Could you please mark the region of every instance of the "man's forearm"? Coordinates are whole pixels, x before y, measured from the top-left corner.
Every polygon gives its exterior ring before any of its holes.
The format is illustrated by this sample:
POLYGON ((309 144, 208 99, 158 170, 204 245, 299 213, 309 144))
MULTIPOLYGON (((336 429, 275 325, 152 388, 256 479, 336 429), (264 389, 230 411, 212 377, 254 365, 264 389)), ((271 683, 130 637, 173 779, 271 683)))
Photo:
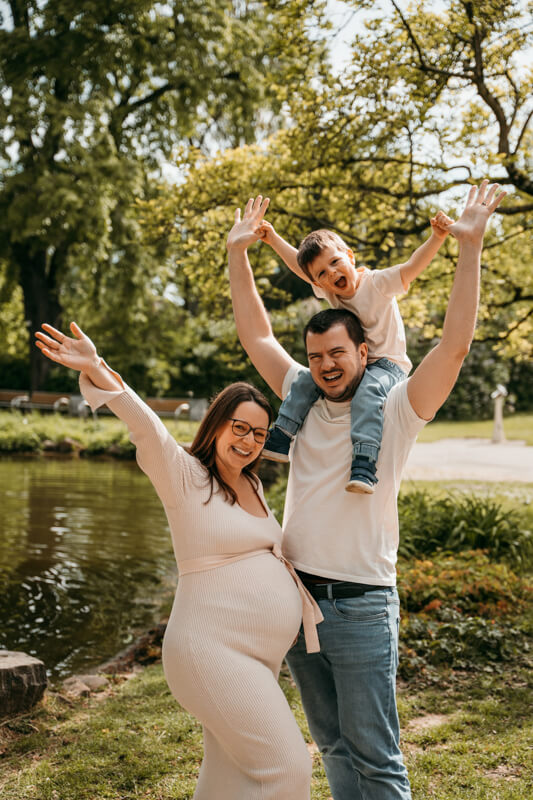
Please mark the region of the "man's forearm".
POLYGON ((268 315, 256 287, 246 250, 239 249, 229 249, 229 270, 233 308, 237 330, 241 343, 255 367, 274 392, 281 398, 284 378, 293 361, 274 336, 268 315))
POLYGON ((246 250, 229 250, 229 273, 234 316, 238 335, 242 345, 249 353, 249 345, 255 338, 266 338, 273 335, 269 318, 261 298, 258 293, 246 250))
POLYGON ((469 241, 461 244, 454 280, 444 321, 441 345, 455 355, 464 357, 467 353, 474 336, 479 300, 480 278, 480 269, 482 246, 482 241, 475 243, 469 241))
POLYGON ((430 419, 446 400, 456 380, 465 357, 469 350, 474 334, 479 300, 480 268, 484 232, 489 218, 505 196, 505 192, 496 193, 499 185, 495 184, 487 191, 488 181, 484 180, 479 187, 471 186, 465 207, 459 219, 446 227, 459 241, 459 253, 454 280, 446 313, 441 341, 422 361, 408 381, 407 390, 412 407, 421 418, 430 419))
POLYGON ((425 357, 408 381, 408 395, 412 406, 417 414, 424 419, 431 419, 448 397, 454 385, 473 338, 476 322, 479 296, 481 240, 479 244, 465 243, 461 245, 454 280, 446 313, 441 340, 433 350, 425 357))
POLYGON ((407 289, 410 283, 424 271, 435 256, 443 243, 444 239, 432 233, 429 239, 416 249, 407 262, 401 265, 400 270, 403 286, 407 289))

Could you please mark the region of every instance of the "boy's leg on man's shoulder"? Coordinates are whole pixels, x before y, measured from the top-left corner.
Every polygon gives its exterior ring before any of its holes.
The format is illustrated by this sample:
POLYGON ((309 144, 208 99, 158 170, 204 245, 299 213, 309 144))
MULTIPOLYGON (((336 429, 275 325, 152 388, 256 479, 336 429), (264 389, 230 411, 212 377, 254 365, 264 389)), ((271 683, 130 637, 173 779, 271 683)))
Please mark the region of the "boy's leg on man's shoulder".
POLYGON ((376 482, 376 464, 381 446, 383 427, 383 408, 385 400, 391 388, 406 377, 402 370, 395 364, 387 359, 381 359, 367 366, 364 374, 351 402, 351 437, 353 448, 353 456, 350 481, 345 488, 349 491, 372 493, 376 482))
POLYGON ((281 404, 275 424, 291 435, 295 435, 298 431, 303 423, 311 407, 321 395, 320 391, 314 382, 308 369, 303 368, 299 372, 297 377, 292 383, 288 394, 281 404))
POLYGON ((369 456, 373 461, 377 461, 381 444, 383 428, 383 408, 385 400, 392 387, 405 378, 405 373, 395 364, 385 359, 381 359, 367 366, 362 379, 351 401, 351 434, 354 447, 354 455, 359 454, 369 456))
POLYGON ((398 655, 399 599, 395 589, 385 589, 366 593, 360 597, 319 601, 324 620, 319 627, 321 653, 306 655, 304 644, 300 641, 289 652, 287 660, 300 691, 312 734, 322 753, 326 772, 334 800, 411 800, 409 783, 399 744, 399 725, 396 704, 395 686, 398 655))
POLYGON ((263 456, 271 460, 285 462, 289 461, 289 451, 292 438, 297 434, 307 415, 311 406, 320 396, 320 391, 314 382, 308 369, 302 368, 291 385, 290 391, 281 404, 278 415, 269 433, 269 437, 263 451, 263 456))

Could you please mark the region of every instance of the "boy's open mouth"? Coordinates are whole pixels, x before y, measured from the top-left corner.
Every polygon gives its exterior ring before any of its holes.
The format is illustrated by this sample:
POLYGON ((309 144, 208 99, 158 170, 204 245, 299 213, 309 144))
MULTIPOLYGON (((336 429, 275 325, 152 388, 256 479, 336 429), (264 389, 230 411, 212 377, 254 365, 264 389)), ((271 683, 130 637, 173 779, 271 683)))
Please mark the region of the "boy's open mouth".
POLYGON ((335 287, 342 290, 342 289, 346 288, 347 282, 345 277, 341 275, 335 282, 335 287))

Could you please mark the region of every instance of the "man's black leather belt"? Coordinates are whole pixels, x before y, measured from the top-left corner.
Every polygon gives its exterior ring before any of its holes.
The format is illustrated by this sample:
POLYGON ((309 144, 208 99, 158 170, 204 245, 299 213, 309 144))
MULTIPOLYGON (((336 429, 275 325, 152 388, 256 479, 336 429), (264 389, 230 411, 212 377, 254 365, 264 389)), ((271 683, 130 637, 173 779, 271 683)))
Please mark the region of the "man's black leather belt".
POLYGON ((304 581, 306 587, 315 599, 330 598, 328 599, 355 597, 361 596, 368 592, 392 588, 393 587, 370 585, 348 582, 338 582, 320 584, 312 583, 307 583, 304 581))

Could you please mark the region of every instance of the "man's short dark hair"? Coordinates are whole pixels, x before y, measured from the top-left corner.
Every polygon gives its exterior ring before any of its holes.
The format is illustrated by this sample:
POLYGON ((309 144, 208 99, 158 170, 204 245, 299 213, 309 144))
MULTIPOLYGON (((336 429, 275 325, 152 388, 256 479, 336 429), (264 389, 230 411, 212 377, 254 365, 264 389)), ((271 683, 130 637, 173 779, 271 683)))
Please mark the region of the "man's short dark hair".
POLYGON ((329 308, 321 311, 314 315, 307 323, 303 332, 304 341, 305 347, 307 344, 307 334, 310 332, 320 334, 324 333, 335 325, 343 325, 351 339, 358 349, 365 340, 363 328, 357 316, 349 310, 340 308, 336 309, 329 308))

